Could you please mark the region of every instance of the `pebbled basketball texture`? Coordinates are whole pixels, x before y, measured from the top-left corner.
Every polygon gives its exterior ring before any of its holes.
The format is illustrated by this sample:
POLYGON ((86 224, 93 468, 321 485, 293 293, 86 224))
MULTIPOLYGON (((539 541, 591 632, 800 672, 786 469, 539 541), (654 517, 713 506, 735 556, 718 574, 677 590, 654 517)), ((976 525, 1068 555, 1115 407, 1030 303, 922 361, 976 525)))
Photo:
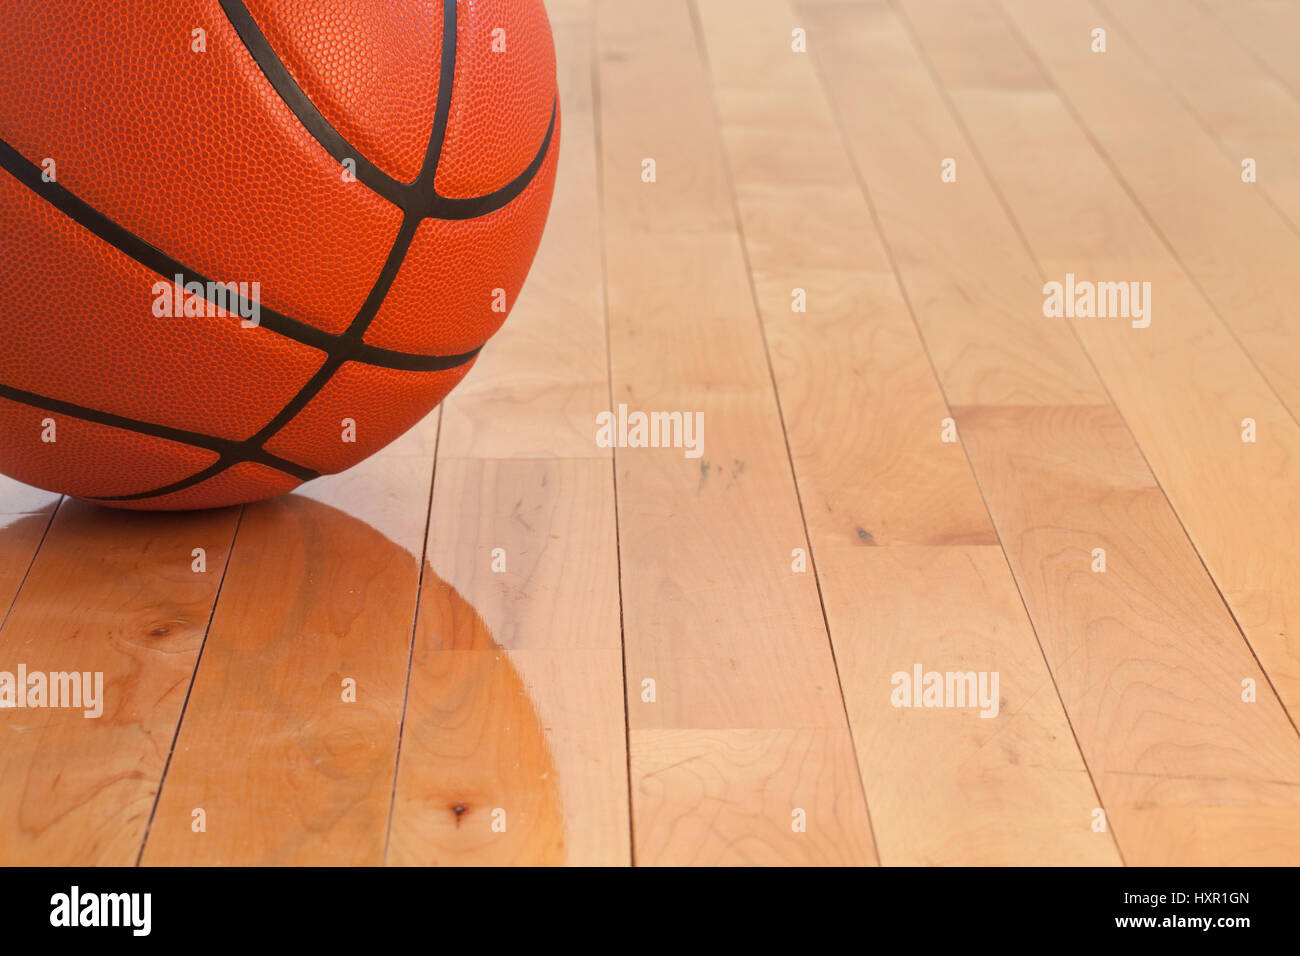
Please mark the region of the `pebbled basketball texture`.
POLYGON ((431 411, 467 372, 515 302, 541 239, 554 185, 561 130, 553 43, 542 0, 50 0, 0 4, 0 472, 40 487, 122 508, 187 509, 230 505, 278 495, 313 477, 346 469, 386 445, 431 411))

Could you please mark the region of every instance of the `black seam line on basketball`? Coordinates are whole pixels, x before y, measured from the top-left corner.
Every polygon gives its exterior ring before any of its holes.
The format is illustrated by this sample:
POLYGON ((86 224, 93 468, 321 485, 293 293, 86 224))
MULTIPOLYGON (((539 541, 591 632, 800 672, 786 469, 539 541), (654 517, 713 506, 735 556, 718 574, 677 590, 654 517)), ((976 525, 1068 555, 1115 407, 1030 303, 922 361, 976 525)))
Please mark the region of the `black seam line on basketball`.
POLYGON ((476 356, 483 346, 461 354, 439 356, 414 354, 387 350, 363 343, 359 343, 353 352, 347 356, 349 360, 373 366, 406 371, 436 371, 453 369, 468 362, 476 356))
POLYGON ((274 435, 298 414, 328 383, 336 372, 350 357, 352 350, 360 346, 362 336, 379 309, 408 251, 418 223, 413 217, 406 217, 378 278, 357 315, 342 337, 338 348, 332 351, 326 361, 292 399, 257 433, 247 441, 259 446, 274 435))
POLYGON ((314 140, 340 164, 350 159, 355 165, 357 180, 405 212, 425 218, 461 220, 484 216, 510 203, 525 189, 542 165, 551 143, 557 111, 555 102, 544 139, 526 170, 500 189, 481 196, 461 198, 441 197, 432 186, 449 118, 456 59, 457 6, 455 0, 444 0, 443 29, 438 99, 432 133, 422 168, 414 181, 407 183, 390 176, 365 157, 325 118, 280 59, 242 0, 220 0, 220 4, 235 32, 269 83, 314 140))
MULTIPOLYGON (((44 181, 39 167, 31 163, 6 142, 0 139, 0 165, 21 183, 76 223, 141 265, 168 281, 180 274, 186 282, 200 282, 207 300, 211 287, 206 277, 169 256, 96 210, 58 183, 44 181)), ((377 366, 404 370, 433 371, 456 367, 466 360, 465 355, 431 355, 401 352, 364 344, 352 357, 356 361, 377 366)), ((341 337, 285 315, 259 304, 261 327, 328 354, 341 337)), ((243 314, 250 311, 242 297, 230 304, 243 314)))
POLYGON ((403 221, 383 266, 370 291, 347 330, 342 335, 335 353, 358 347, 362 344, 362 337, 382 306, 408 253, 419 225, 419 220, 407 214, 403 221))
POLYGON ((442 21, 443 33, 440 50, 439 85, 432 128, 420 170, 412 187, 413 195, 436 194, 434 182, 441 157, 450 116, 454 87, 456 61, 458 56, 458 0, 444 0, 442 21))
POLYGON ((306 481, 319 476, 318 472, 243 442, 133 419, 0 384, 0 397, 31 406, 92 422, 213 451, 232 460, 253 461, 273 467, 306 481))
POLYGON ((404 197, 411 184, 401 182, 380 169, 347 141, 324 116, 295 80, 257 24, 255 19, 241 0, 219 0, 221 8, 242 43, 275 91, 313 138, 341 165, 347 159, 355 163, 357 179, 398 207, 404 207, 404 197))
MULTIPOLYGON (((419 225, 419 218, 403 207, 403 220, 382 268, 365 300, 337 345, 320 368, 286 405, 261 429, 247 441, 259 448, 290 422, 325 388, 353 351, 361 346, 364 333, 381 307, 409 250, 419 225)), ((440 72, 438 94, 434 122, 417 183, 434 177, 449 114, 454 72, 440 72)), ((456 31, 456 0, 444 0, 444 26, 441 57, 444 64, 449 60, 448 46, 451 47, 450 59, 454 66, 456 31)), ((267 44, 268 59, 284 68, 267 44)), ((222 0, 223 4, 235 5, 238 0, 222 0)), ((238 4, 245 15, 248 11, 238 4)))
POLYGON ((550 149, 555 127, 558 106, 553 102, 551 118, 541 145, 533 158, 523 172, 509 183, 494 192, 477 197, 451 198, 433 195, 427 200, 427 209, 423 211, 424 217, 445 220, 463 220, 482 217, 508 205, 524 191, 540 170, 550 149))
MULTIPOLYGON (((361 337, 381 306, 407 252, 419 223, 418 218, 403 209, 403 220, 382 269, 365 301, 345 332, 330 350, 324 363, 288 404, 261 430, 241 444, 245 457, 249 446, 261 454, 262 444, 287 424, 323 389, 350 354, 362 348, 361 337)), ((438 107, 420 178, 434 175, 450 108, 450 88, 455 75, 444 71, 440 76, 438 107)), ((135 495, 136 501, 176 490, 175 484, 196 483, 219 474, 233 462, 220 459, 209 468, 178 483, 135 495)), ((448 60, 447 44, 452 46, 450 60, 455 63, 455 0, 444 0, 444 31, 442 56, 444 63, 448 60)))
POLYGON ((112 502, 142 500, 161 496, 183 490, 198 484, 225 471, 234 461, 223 456, 211 465, 192 475, 156 489, 132 494, 111 496, 97 496, 86 499, 98 502, 112 502))

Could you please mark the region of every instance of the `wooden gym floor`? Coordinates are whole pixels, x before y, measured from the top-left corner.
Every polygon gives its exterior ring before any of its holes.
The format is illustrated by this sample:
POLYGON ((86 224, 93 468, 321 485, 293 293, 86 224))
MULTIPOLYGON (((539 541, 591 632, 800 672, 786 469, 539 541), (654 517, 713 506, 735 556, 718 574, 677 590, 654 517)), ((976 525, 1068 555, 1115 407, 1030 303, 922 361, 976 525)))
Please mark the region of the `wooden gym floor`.
POLYGON ((514 315, 443 409, 371 461, 279 500, 209 513, 154 515, 108 511, 10 483, 0 486, 0 669, 103 671, 105 713, 16 709, 0 715, 0 863, 1149 864, 1300 863, 1300 244, 1300 3, 1271 0, 660 0, 652 3, 551 0, 565 119, 559 180, 544 245, 514 315), (595 416, 616 406, 704 415, 703 449, 600 447, 595 416), (1148 318, 1044 317, 1044 282, 1150 282, 1148 318), (899 707, 896 673, 997 675, 993 706, 899 707))

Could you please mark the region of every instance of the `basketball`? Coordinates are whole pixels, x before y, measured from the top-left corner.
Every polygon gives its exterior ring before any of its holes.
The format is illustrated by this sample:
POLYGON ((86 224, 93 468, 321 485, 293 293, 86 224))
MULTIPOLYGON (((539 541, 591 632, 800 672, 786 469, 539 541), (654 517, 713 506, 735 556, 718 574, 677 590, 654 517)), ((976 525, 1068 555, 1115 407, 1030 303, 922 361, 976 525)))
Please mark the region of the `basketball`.
POLYGON ((124 509, 197 509, 244 503, 281 494, 312 478, 346 469, 388 444, 430 412, 467 373, 515 304, 543 233, 554 184, 561 131, 554 47, 542 0, 172 0, 53 0, 0 7, 0 471, 26 484, 124 509))

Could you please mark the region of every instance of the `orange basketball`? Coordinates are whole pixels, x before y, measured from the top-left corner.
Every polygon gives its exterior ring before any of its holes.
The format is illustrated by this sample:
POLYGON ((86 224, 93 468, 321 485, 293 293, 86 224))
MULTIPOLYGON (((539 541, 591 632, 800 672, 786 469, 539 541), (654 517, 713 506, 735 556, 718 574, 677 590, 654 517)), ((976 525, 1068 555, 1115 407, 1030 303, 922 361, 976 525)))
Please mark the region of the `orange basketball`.
POLYGON ((541 238, 554 185, 560 130, 553 43, 542 0, 50 0, 0 5, 0 470, 23 482, 117 507, 163 509, 215 507, 271 497, 321 474, 343 470, 388 444, 434 408, 465 374, 515 302, 541 238))

